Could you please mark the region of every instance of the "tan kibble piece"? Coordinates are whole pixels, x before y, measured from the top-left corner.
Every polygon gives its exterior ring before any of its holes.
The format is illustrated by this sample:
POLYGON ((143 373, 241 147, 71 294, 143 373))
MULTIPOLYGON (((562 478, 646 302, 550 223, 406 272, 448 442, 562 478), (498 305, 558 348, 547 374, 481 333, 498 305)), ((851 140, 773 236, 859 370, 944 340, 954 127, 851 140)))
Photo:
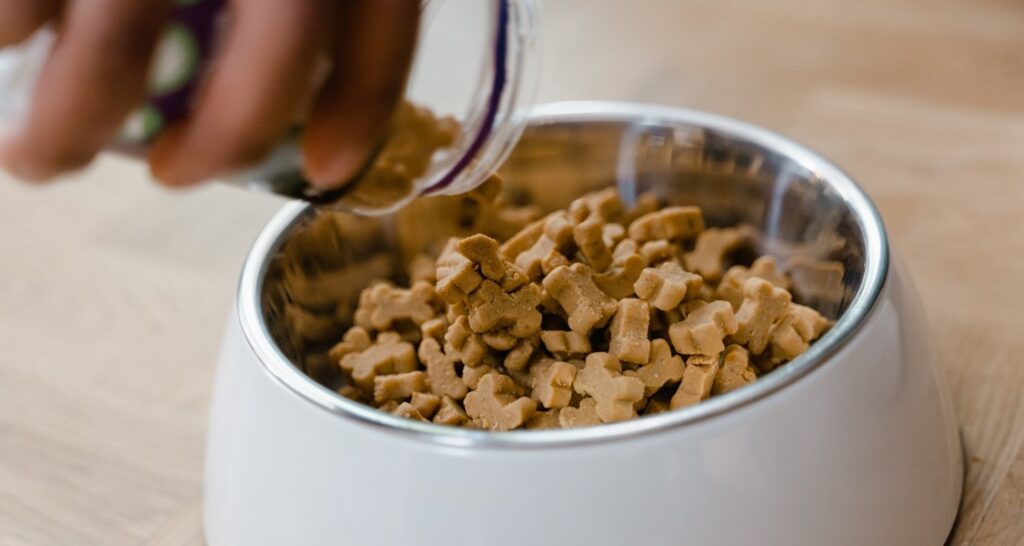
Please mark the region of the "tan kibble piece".
POLYGON ((786 361, 791 360, 802 354, 809 348, 810 342, 816 339, 831 326, 831 321, 823 317, 814 309, 796 304, 791 304, 779 320, 773 325, 769 335, 771 348, 771 357, 777 361, 786 361))
POLYGON ((542 258, 540 263, 541 267, 541 272, 544 276, 548 274, 559 266, 570 265, 570 260, 560 252, 556 250, 552 250, 542 258))
POLYGON ((437 316, 437 311, 434 307, 434 286, 425 281, 420 281, 407 290, 382 283, 371 287, 359 293, 359 306, 355 311, 355 325, 370 330, 390 330, 395 321, 409 320, 418 326, 437 316))
POLYGON ((442 397, 439 408, 433 419, 434 424, 457 426, 467 423, 469 419, 461 405, 456 401, 448 397, 442 397))
POLYGON ((545 219, 541 219, 531 223, 507 240, 500 246, 499 251, 503 258, 510 261, 514 261, 522 253, 528 250, 540 239, 544 232, 545 219))
POLYGON ((693 355, 687 360, 686 367, 679 388, 673 396, 670 403, 671 410, 692 405, 707 399, 710 395, 714 379, 719 369, 719 355, 693 355))
POLYGON ((482 275, 478 273, 473 262, 458 252, 457 247, 459 239, 453 238, 448 241, 438 258, 436 274, 437 279, 436 292, 447 304, 455 304, 461 302, 480 285, 483 279, 482 275))
POLYGON ((374 379, 374 401, 379 404, 391 400, 404 400, 410 398, 414 392, 422 392, 426 390, 426 376, 421 370, 403 373, 382 375, 377 375, 374 379))
POLYGON ((347 354, 341 358, 339 364, 342 369, 351 375, 354 382, 357 386, 368 390, 373 388, 375 378, 381 374, 391 374, 411 372, 416 370, 417 364, 415 351, 412 344, 401 340, 398 334, 392 335, 380 334, 375 344, 362 351, 347 354))
POLYGON ((559 412, 559 422, 562 428, 572 428, 601 425, 602 421, 597 413, 597 402, 594 398, 588 397, 580 401, 579 407, 568 407, 562 408, 559 412))
POLYGON ((685 304, 684 309, 685 317, 683 321, 672 324, 669 328, 669 337, 676 352, 686 355, 710 355, 717 354, 724 350, 724 338, 737 332, 738 326, 736 317, 729 303, 721 300, 709 303, 701 301, 696 301, 685 304))
POLYGON ((514 264, 531 280, 539 279, 542 274, 545 261, 550 264, 552 260, 556 260, 564 245, 569 242, 573 234, 573 227, 564 211, 559 211, 548 216, 544 221, 542 234, 529 249, 518 254, 514 260, 514 264))
POLYGON ((537 402, 531 398, 523 397, 516 398, 512 393, 516 392, 516 385, 510 377, 495 373, 490 373, 480 379, 477 389, 467 395, 465 401, 465 408, 467 413, 474 421, 484 428, 497 431, 509 430, 520 427, 533 415, 537 408, 537 402))
POLYGON ((626 257, 608 271, 594 275, 594 282, 604 293, 614 299, 622 299, 634 295, 634 286, 646 266, 646 261, 638 253, 626 257))
POLYGON ((423 323, 420 327, 421 335, 423 339, 432 338, 439 341, 443 340, 448 325, 446 317, 436 317, 423 323))
POLYGON ((538 401, 544 408, 562 408, 568 405, 572 396, 572 386, 578 370, 574 365, 564 362, 545 359, 532 365, 530 369, 531 379, 531 397, 538 401))
POLYGON ((637 219, 649 213, 654 212, 661 208, 662 204, 660 199, 654 194, 650 192, 644 192, 635 197, 633 205, 621 219, 622 225, 628 225, 637 219))
POLYGON ((369 333, 363 328, 357 326, 349 329, 342 338, 342 341, 332 346, 328 353, 333 362, 338 363, 345 355, 362 351, 370 347, 372 343, 369 333))
POLYGON ((603 326, 617 309, 616 302, 597 287, 591 275, 592 271, 587 265, 577 263, 567 267, 563 266, 556 269, 544 278, 543 283, 545 290, 558 302, 568 315, 568 324, 572 330, 581 334, 588 334, 596 326, 603 326))
POLYGON ((429 420, 436 414, 441 402, 441 397, 435 394, 420 392, 414 392, 411 396, 410 404, 426 419, 429 420))
POLYGON ((498 330, 482 334, 483 341, 492 349, 500 351, 508 351, 515 347, 519 340, 514 336, 506 332, 498 330))
POLYGON ((738 310, 743 300, 743 287, 747 280, 752 277, 764 279, 779 288, 789 289, 789 280, 783 273, 779 271, 775 259, 769 256, 763 256, 756 259, 749 268, 737 265, 732 267, 725 273, 716 289, 716 298, 731 302, 734 310, 738 310))
POLYGON ((678 263, 671 261, 667 261, 655 268, 649 267, 644 269, 634 285, 634 289, 638 297, 651 303, 654 308, 665 311, 671 310, 679 305, 690 291, 698 291, 703 281, 700 276, 684 271, 678 263))
POLYGON ((666 240, 660 239, 658 240, 650 241, 643 244, 640 249, 640 254, 644 257, 648 264, 656 264, 661 261, 679 258, 681 251, 681 247, 666 240))
POLYGON ((376 408, 381 411, 386 413, 390 413, 394 414, 398 408, 400 404, 393 400, 392 400, 380 405, 376 408))
POLYGON ((528 337, 539 332, 542 317, 537 308, 541 299, 541 289, 535 284, 529 284, 512 293, 507 293, 492 281, 486 279, 468 300, 470 310, 469 325, 474 332, 483 333, 499 327, 507 329, 508 333, 518 338, 528 337))
POLYGON ((497 241, 492 238, 482 234, 477 234, 460 240, 456 245, 457 251, 474 263, 478 265, 483 276, 495 281, 501 281, 505 275, 506 271, 503 259, 499 255, 499 246, 497 241))
POLYGON ((757 377, 755 370, 750 364, 749 353, 743 347, 734 344, 728 346, 723 354, 721 367, 714 378, 711 393, 713 395, 724 394, 755 381, 757 377))
POLYGON ((515 347, 510 350, 506 355, 503 364, 508 371, 513 372, 517 372, 525 370, 534 352, 540 344, 539 335, 534 337, 526 338, 519 340, 515 347))
POLYGON ((454 360, 443 353, 440 344, 434 338, 425 338, 421 343, 418 349, 419 358, 426 368, 427 379, 429 384, 430 391, 437 395, 449 397, 456 400, 462 400, 468 392, 467 386, 456 372, 454 360))
POLYGON ((699 274, 708 282, 717 282, 723 274, 726 258, 749 241, 749 231, 741 228, 709 228, 701 233, 698 237, 693 251, 686 255, 687 268, 699 274))
POLYGON ((592 268, 596 271, 603 271, 611 265, 613 260, 611 251, 603 239, 603 231, 604 223, 598 214, 592 213, 587 219, 573 226, 573 234, 574 240, 580 252, 592 268))
POLYGON ((480 379, 486 375, 495 371, 493 367, 488 365, 479 365, 475 367, 465 367, 463 370, 462 381, 470 390, 479 388, 478 387, 480 379))
POLYGON ((435 260, 430 256, 426 254, 418 254, 409 261, 407 269, 408 276, 411 283, 415 283, 419 281, 424 281, 432 283, 436 283, 436 273, 437 265, 435 260))
POLYGON ((622 361, 637 364, 644 364, 648 362, 650 355, 651 344, 648 331, 650 319, 650 309, 647 302, 633 298, 627 298, 619 301, 617 311, 613 318, 610 328, 610 343, 609 352, 622 361))
POLYGON ((595 213, 602 219, 606 221, 614 221, 622 213, 624 206, 619 196, 618 189, 614 187, 604 189, 588 193, 572 202, 569 207, 570 214, 575 214, 583 218, 590 214, 595 213))
MULTIPOLYGON (((613 250, 613 264, 621 266, 628 259, 635 255, 640 255, 640 245, 635 241, 631 239, 624 239, 617 243, 613 250)), ((644 260, 645 266, 646 264, 646 260, 644 260)))
POLYGON ((801 256, 792 256, 786 262, 786 270, 792 280, 793 294, 803 303, 827 308, 837 305, 842 301, 845 294, 843 279, 845 272, 845 268, 842 262, 834 261, 824 261, 801 256))
POLYGON ((659 211, 649 213, 633 221, 629 226, 627 231, 630 238, 642 242, 659 239, 688 239, 704 231, 704 222, 700 207, 686 206, 675 206, 665 208, 659 211))
POLYGON ((525 427, 527 429, 544 430, 542 429, 557 429, 561 428, 559 414, 559 410, 549 410, 547 411, 538 411, 526 422, 525 427))
POLYGON ((623 375, 635 377, 643 382, 646 396, 652 395, 667 384, 677 383, 681 380, 685 367, 683 359, 677 355, 673 355, 668 342, 663 339, 653 339, 651 345, 649 363, 636 370, 626 370, 623 375))
POLYGON ((780 288, 776 288, 769 282, 759 278, 749 278, 744 286, 744 300, 735 317, 738 328, 732 337, 739 343, 745 345, 752 355, 761 355, 768 345, 771 327, 780 318, 790 305, 791 297, 789 292, 780 288))
POLYGON ((337 393, 342 396, 349 399, 359 401, 362 397, 362 391, 353 385, 347 384, 337 389, 337 393))
POLYGON ((593 397, 597 403, 596 410, 599 417, 603 422, 621 421, 637 416, 633 405, 644 397, 644 384, 638 379, 622 375, 622 370, 620 361, 609 353, 592 353, 587 357, 584 369, 578 373, 573 386, 578 393, 593 397))
POLYGON ((613 223, 606 223, 602 228, 602 239, 607 248, 614 249, 617 245, 617 244, 625 238, 625 229, 621 224, 613 223))
POLYGON ((414 405, 408 402, 402 402, 397 408, 392 411, 394 415, 419 421, 428 421, 417 409, 414 405))
POLYGON ((572 331, 562 331, 552 330, 541 332, 541 339, 547 351, 557 358, 564 359, 577 356, 584 356, 588 354, 592 351, 589 337, 585 335, 572 331))
POLYGON ((477 366, 489 350, 480 335, 473 332, 469 326, 467 317, 463 315, 458 317, 449 327, 445 335, 445 353, 467 366, 477 366))

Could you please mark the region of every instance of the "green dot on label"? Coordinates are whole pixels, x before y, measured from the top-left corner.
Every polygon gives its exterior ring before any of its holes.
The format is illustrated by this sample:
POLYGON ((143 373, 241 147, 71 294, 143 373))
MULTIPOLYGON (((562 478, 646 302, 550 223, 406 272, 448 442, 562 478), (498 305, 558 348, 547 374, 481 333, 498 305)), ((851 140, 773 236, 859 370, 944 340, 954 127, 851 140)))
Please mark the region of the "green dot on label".
POLYGON ((190 81, 197 71, 199 62, 198 46, 195 38, 189 30, 180 24, 172 24, 165 30, 158 47, 150 78, 149 90, 152 95, 161 95, 171 93, 178 90, 190 81))

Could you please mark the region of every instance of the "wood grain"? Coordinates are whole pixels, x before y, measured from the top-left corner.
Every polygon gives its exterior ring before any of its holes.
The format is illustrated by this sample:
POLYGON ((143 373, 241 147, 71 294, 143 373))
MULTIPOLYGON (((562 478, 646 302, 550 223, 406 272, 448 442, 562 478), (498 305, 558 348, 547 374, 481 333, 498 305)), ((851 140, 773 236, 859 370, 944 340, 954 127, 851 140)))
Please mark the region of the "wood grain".
MULTIPOLYGON (((1024 265, 1024 6, 1013 0, 883 0, 841 1, 753 0, 552 0, 545 4, 545 53, 539 100, 606 99, 654 102, 719 112, 761 124, 812 145, 846 169, 867 189, 883 213, 891 239, 919 285, 953 391, 968 461, 965 497, 952 544, 1017 544, 1024 541, 1024 439, 1024 293, 1016 287, 1024 265)), ((36 189, 0 179, 0 215, 5 227, 0 243, 0 545, 201 545, 202 451, 212 366, 242 260, 254 235, 281 202, 274 198, 213 185, 192 192, 168 192, 149 183, 143 167, 107 157, 86 172, 62 183, 36 189)))

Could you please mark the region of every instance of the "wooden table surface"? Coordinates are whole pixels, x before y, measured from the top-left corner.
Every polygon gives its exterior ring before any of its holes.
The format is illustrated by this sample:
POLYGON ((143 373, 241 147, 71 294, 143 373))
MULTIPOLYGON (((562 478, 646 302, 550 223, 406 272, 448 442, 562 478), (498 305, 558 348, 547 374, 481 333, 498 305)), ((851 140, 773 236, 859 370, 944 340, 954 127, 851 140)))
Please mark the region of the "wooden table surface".
MULTIPOLYGON (((955 400, 968 456, 965 493, 954 544, 1017 544, 1024 541, 1024 319, 1024 6, 1019 0, 816 0, 591 1, 551 0, 545 5, 546 29, 541 101, 587 98, 644 101, 710 110, 756 122, 812 145, 844 167, 866 188, 881 210, 897 251, 905 258, 923 296, 955 400)), ((74 179, 39 189, 0 179, 0 371, 0 545, 199 545, 201 538, 202 463, 208 401, 219 340, 248 244, 282 201, 215 185, 191 192, 167 192, 150 183, 141 166, 108 157, 74 179)))

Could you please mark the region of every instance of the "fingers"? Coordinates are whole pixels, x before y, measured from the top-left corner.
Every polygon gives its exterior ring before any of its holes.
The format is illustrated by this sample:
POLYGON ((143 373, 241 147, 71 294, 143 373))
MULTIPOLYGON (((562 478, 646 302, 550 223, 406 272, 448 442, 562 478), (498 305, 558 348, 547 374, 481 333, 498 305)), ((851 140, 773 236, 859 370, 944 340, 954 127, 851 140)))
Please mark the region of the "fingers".
POLYGON ((214 62, 216 68, 197 100, 194 112, 187 120, 171 126, 155 143, 149 158, 152 171, 158 179, 170 185, 181 186, 197 183, 222 172, 234 170, 251 164, 265 155, 282 136, 294 118, 304 96, 308 93, 318 61, 328 47, 328 38, 336 28, 337 2, 330 0, 238 0, 234 3, 232 26, 222 53, 214 62))
POLYGON ((34 32, 57 14, 59 6, 58 0, 0 0, 0 42, 0 48, 19 43, 30 36, 34 32))
POLYGON ((144 97, 148 64, 167 12, 167 0, 73 0, 65 7, 60 32, 52 54, 44 66, 37 85, 26 124, 0 146, 0 161, 17 176, 32 180, 42 180, 86 165, 98 151, 115 136, 125 117, 144 97))
POLYGON ((403 92, 416 42, 419 17, 419 2, 415 0, 346 0, 337 32, 340 39, 335 47, 335 73, 316 102, 303 136, 306 175, 313 184, 323 187, 336 186, 347 181, 358 172, 373 152, 385 132, 387 123, 403 92))

